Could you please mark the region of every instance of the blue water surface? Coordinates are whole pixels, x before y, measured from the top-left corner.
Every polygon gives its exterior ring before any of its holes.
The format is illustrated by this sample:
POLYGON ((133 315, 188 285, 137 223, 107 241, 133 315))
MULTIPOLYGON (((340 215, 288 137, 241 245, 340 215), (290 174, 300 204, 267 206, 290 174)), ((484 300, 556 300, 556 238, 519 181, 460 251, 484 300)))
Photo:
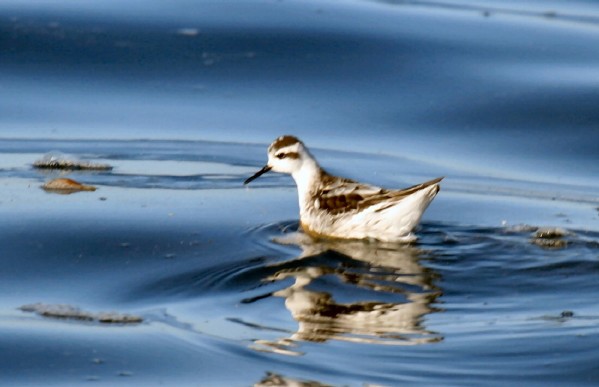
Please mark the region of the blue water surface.
POLYGON ((478 172, 531 179, 585 183, 597 176, 599 132, 596 104, 599 99, 599 13, 593 2, 469 2, 319 1, 269 1, 85 2, 6 1, 0 7, 2 13, 1 132, 4 137, 99 138, 148 138, 224 140, 267 143, 282 133, 294 133, 316 147, 333 142, 334 148, 387 153, 438 162, 478 172))

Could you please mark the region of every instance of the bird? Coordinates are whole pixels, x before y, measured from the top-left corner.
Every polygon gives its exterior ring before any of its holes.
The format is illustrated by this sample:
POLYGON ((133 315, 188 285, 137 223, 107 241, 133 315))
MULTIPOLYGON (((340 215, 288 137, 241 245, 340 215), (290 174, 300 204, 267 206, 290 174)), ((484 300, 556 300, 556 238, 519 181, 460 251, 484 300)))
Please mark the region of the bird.
POLYGON ((300 218, 300 226, 305 233, 315 238, 375 240, 385 242, 413 242, 418 239, 413 232, 418 225, 424 212, 440 190, 439 184, 444 177, 437 178, 403 189, 396 190, 379 187, 332 175, 324 170, 301 140, 291 135, 285 135, 277 138, 268 148, 268 161, 264 167, 243 182, 246 185, 269 171, 290 174, 295 181, 298 193, 300 218))

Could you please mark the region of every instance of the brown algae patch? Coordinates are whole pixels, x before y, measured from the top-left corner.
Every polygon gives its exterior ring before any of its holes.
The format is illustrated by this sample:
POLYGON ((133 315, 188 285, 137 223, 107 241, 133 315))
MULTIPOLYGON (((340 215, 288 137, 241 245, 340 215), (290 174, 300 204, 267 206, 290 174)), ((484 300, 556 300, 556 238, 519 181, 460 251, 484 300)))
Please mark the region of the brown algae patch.
POLYGON ((33 304, 24 305, 18 308, 22 311, 35 313, 43 317, 59 319, 77 320, 84 321, 97 322, 107 324, 137 324, 143 322, 143 318, 139 316, 127 314, 123 314, 114 312, 102 312, 96 313, 85 311, 77 307, 65 304, 50 304, 37 303, 33 304))
POLYGON ((545 248, 558 249, 567 247, 568 241, 563 238, 572 234, 564 229, 558 228, 538 228, 532 237, 531 242, 536 245, 545 248))
POLYGON ((552 249, 559 249, 567 247, 568 243, 568 242, 562 239, 535 239, 533 238, 531 242, 532 243, 540 247, 552 249))
POLYGON ((85 185, 78 182, 72 179, 66 178, 58 178, 50 181, 41 186, 46 191, 55 193, 68 194, 76 192, 85 191, 95 191, 96 187, 89 185, 85 185))
POLYGON ((39 169, 49 169, 72 170, 81 170, 104 171, 112 170, 113 167, 107 164, 95 163, 87 161, 82 161, 68 158, 68 157, 61 154, 49 153, 33 163, 33 167, 39 169))
POLYGON ((535 238, 550 239, 562 238, 569 235, 571 234, 567 231, 563 229, 559 228, 538 228, 534 236, 535 238))

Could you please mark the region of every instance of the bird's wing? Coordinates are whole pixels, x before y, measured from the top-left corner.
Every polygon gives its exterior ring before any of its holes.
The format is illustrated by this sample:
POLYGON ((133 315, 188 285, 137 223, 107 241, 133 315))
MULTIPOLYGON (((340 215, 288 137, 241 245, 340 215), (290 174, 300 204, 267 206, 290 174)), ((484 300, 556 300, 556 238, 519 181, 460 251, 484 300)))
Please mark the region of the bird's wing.
POLYGON ((340 178, 336 178, 332 176, 327 176, 323 179, 323 183, 314 198, 318 201, 318 208, 329 212, 334 215, 352 211, 361 211, 373 205, 387 201, 392 205, 406 197, 420 190, 424 189, 441 181, 443 178, 436 179, 401 190, 390 190, 375 186, 359 183, 352 180, 340 178))
MULTIPOLYGON (((445 177, 438 177, 440 178, 433 179, 420 184, 415 185, 404 189, 399 190, 395 190, 389 191, 390 195, 392 198, 388 206, 384 206, 377 209, 376 212, 382 211, 394 205, 398 202, 407 197, 417 192, 430 187, 438 184, 445 177)), ((439 187, 437 186, 435 194, 439 191, 439 187)))

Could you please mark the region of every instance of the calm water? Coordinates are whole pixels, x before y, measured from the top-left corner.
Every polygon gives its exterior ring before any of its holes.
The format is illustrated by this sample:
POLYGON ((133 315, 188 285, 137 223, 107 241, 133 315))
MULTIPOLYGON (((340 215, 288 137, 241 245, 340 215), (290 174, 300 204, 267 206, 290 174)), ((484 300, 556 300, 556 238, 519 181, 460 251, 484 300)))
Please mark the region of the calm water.
POLYGON ((529 385, 597 385, 599 381, 599 178, 599 5, 591 1, 508 2, 294 1, 128 1, 48 2, 5 0, 0 6, 0 385, 166 385, 237 386, 261 385, 352 386, 524 384, 529 385), (329 171, 388 187, 401 187, 445 175, 442 190, 425 215, 414 246, 315 241, 298 232, 296 192, 290 177, 271 174, 245 189, 241 182, 265 163, 267 143, 285 132, 301 137, 329 171), (17 309, 33 303, 72 305, 93 313, 111 311, 142 316, 143 324, 116 325, 43 317, 17 309), (32 163, 50 151, 115 167, 111 171, 59 173, 34 171, 32 163), (97 191, 63 195, 46 193, 38 187, 53 177, 69 177, 98 187, 97 191), (539 246, 537 227, 561 228, 560 247, 539 246))

